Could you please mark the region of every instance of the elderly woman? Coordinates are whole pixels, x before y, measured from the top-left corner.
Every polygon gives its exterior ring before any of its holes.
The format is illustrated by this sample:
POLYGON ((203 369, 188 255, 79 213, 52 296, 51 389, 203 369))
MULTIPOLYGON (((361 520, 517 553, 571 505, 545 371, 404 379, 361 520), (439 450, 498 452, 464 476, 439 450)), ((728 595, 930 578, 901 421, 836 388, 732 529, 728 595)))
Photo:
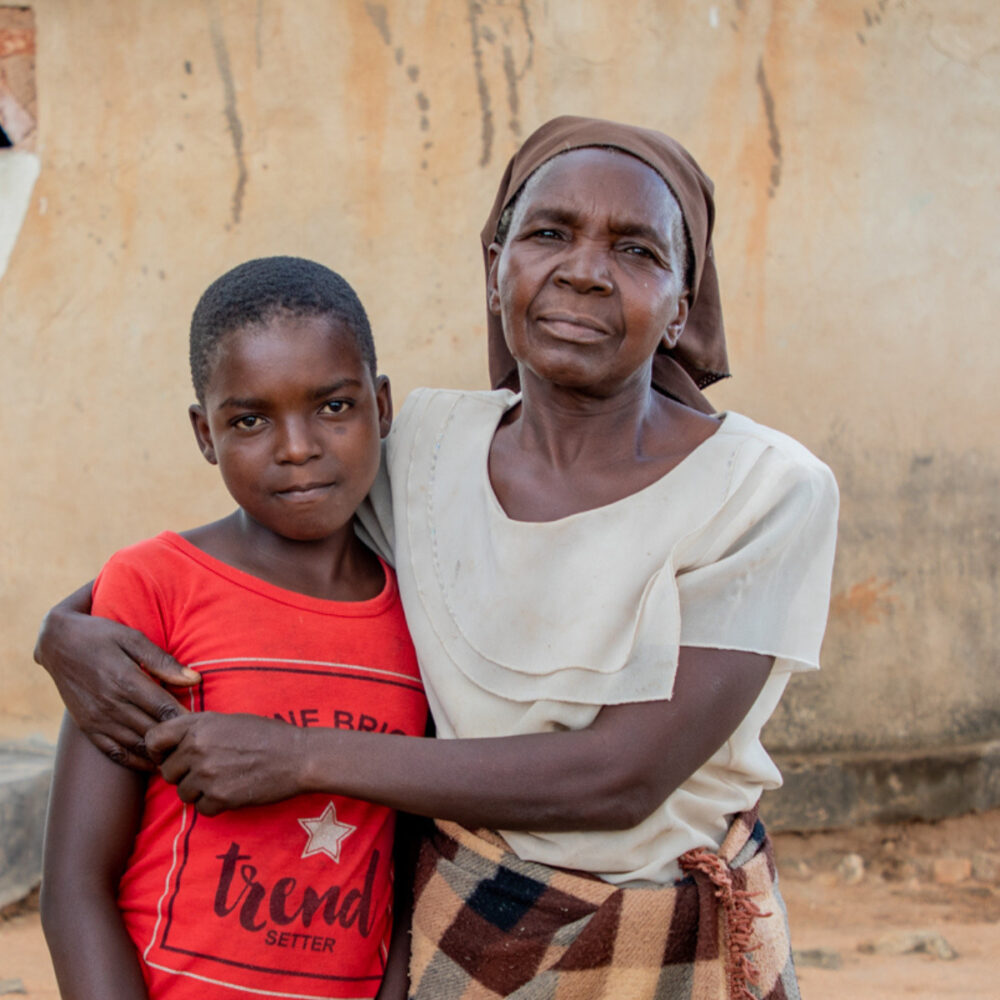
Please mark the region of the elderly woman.
MULTIPOLYGON (((714 211, 710 182, 682 147, 660 133, 591 119, 560 118, 534 132, 508 166, 484 233, 493 392, 417 391, 407 400, 392 432, 364 526, 374 547, 393 557, 439 740, 418 740, 370 732, 308 729, 240 716, 181 715, 150 729, 145 739, 184 798, 204 813, 320 789, 365 798, 437 820, 417 868, 410 993, 412 997, 794 997, 798 995, 769 846, 754 809, 763 790, 781 782, 758 737, 793 672, 816 668, 827 613, 838 495, 830 471, 799 444, 736 413, 716 415, 699 390, 726 373, 722 318, 711 240, 714 211)), ((121 754, 153 715, 171 714, 166 694, 153 694, 118 648, 175 682, 178 671, 120 626, 84 619, 80 597, 53 613, 38 649, 79 721, 105 749, 121 754), (66 651, 86 644, 88 664, 66 651)))

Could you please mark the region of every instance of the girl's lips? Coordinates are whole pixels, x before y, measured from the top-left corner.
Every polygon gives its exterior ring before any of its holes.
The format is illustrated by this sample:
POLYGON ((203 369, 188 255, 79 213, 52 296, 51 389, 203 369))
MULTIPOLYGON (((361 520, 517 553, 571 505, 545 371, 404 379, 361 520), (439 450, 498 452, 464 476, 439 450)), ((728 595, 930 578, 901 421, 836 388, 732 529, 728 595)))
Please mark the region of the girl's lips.
POLYGON ((276 495, 285 499, 295 502, 302 502, 317 498, 323 495, 332 488, 333 483, 312 483, 299 486, 292 486, 280 491, 276 491, 276 495))

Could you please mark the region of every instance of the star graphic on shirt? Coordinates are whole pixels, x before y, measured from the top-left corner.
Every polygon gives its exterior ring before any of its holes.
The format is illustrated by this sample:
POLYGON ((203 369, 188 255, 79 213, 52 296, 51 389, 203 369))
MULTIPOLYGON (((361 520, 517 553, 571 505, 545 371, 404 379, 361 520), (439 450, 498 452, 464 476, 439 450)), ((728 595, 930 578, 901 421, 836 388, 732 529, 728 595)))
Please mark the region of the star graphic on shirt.
POLYGON ((300 857, 304 858, 319 853, 325 853, 334 861, 339 863, 342 843, 357 827, 338 821, 334 805, 331 801, 318 818, 299 818, 298 822, 309 835, 308 841, 300 857))

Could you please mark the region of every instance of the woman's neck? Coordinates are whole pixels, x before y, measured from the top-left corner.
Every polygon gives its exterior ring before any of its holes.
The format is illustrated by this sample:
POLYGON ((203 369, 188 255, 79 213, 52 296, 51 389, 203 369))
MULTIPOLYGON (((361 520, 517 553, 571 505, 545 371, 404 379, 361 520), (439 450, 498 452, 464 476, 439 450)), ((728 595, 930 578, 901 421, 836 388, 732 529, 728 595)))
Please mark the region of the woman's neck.
POLYGON ((549 521, 618 501, 646 487, 668 473, 718 428, 718 422, 658 393, 646 383, 612 395, 597 396, 556 386, 522 373, 522 402, 503 420, 494 437, 489 454, 489 475, 496 497, 507 514, 516 520, 549 521))
POLYGON ((597 395, 588 391, 564 387, 539 379, 528 372, 522 372, 522 403, 514 417, 522 450, 531 452, 555 468, 582 463, 604 466, 607 461, 641 460, 652 429, 661 424, 665 427, 670 423, 669 414, 663 412, 660 404, 664 398, 651 389, 647 381, 626 385, 612 395, 597 395))

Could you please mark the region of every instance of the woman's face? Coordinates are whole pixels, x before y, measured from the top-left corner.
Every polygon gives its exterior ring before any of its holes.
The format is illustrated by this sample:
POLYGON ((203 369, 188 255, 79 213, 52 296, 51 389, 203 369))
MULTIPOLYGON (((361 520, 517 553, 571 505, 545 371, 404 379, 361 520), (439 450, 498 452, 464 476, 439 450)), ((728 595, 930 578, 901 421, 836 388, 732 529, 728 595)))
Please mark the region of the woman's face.
POLYGON ((680 208, 663 179, 652 169, 629 154, 589 147, 562 154, 545 164, 532 176, 518 201, 505 245, 490 246, 489 309, 501 317, 508 347, 518 364, 546 382, 609 396, 635 382, 648 386, 651 360, 660 342, 672 348, 682 332, 688 306, 684 277, 684 236, 680 208))

